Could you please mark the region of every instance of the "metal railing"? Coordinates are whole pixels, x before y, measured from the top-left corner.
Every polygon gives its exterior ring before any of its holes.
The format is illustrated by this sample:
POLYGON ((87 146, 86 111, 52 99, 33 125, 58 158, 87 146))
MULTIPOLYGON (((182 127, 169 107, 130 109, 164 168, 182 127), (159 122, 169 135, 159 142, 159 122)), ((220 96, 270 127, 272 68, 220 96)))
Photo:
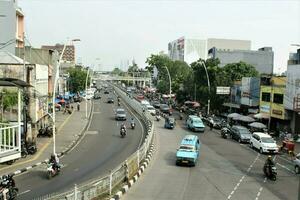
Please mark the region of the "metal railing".
POLYGON ((98 178, 79 185, 75 185, 74 189, 58 194, 51 194, 36 199, 68 200, 88 200, 92 199, 96 197, 101 199, 101 197, 106 198, 112 195, 114 191, 122 186, 122 184, 129 180, 138 172, 140 165, 146 157, 151 144, 153 140, 153 121, 148 113, 144 113, 142 108, 140 104, 135 100, 126 95, 126 93, 117 87, 115 87, 115 90, 121 97, 141 118, 146 126, 146 134, 144 142, 139 148, 139 149, 130 156, 122 163, 114 169, 110 171, 110 173, 103 177, 98 178))

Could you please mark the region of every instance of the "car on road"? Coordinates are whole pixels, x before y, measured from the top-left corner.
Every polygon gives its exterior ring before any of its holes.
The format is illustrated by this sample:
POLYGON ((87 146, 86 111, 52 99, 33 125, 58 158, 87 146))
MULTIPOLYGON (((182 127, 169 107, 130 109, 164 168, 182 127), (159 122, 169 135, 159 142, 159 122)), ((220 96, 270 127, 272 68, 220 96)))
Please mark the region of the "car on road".
POLYGON ((122 108, 118 108, 116 111, 115 119, 118 120, 126 120, 126 113, 124 109, 122 108))
POLYGON ((114 103, 114 101, 113 97, 108 97, 107 99, 107 103, 114 103))
POLYGON ((204 132, 205 130, 205 126, 203 122, 200 117, 199 117, 195 115, 189 115, 187 121, 186 120, 187 128, 193 131, 197 131, 204 132))
POLYGON ((110 91, 106 90, 105 89, 104 94, 109 94, 109 92, 110 91))
POLYGON ((146 105, 145 107, 148 112, 152 115, 155 115, 156 113, 156 111, 154 107, 150 105, 146 105))
POLYGON ((250 142, 251 134, 251 133, 246 127, 234 125, 230 129, 230 134, 232 139, 234 139, 240 143, 248 143, 250 142))
POLYGON ((94 95, 94 99, 101 99, 101 96, 99 92, 96 92, 94 95))
POLYGON ((140 104, 145 107, 146 106, 151 104, 146 100, 141 100, 140 104))
POLYGON ((297 155, 296 156, 295 160, 293 160, 295 173, 298 174, 300 173, 300 153, 297 155))
POLYGON ((143 100, 144 99, 144 95, 142 94, 138 94, 137 97, 138 100, 143 100))
POLYGON ((264 133, 258 132, 254 132, 251 137, 250 140, 250 147, 253 148, 258 149, 261 154, 266 153, 278 153, 278 149, 279 149, 277 145, 275 140, 269 135, 264 133))
POLYGON ((172 129, 176 128, 175 127, 176 122, 174 117, 167 117, 165 120, 164 128, 172 129))
POLYGON ((164 113, 171 114, 172 114, 172 112, 170 108, 167 104, 160 104, 160 111, 164 113))
POLYGON ((158 101, 153 101, 152 104, 153 107, 156 108, 160 108, 160 102, 158 101))
POLYGON ((185 164, 193 166, 195 166, 197 162, 199 155, 200 146, 200 142, 198 136, 192 135, 186 135, 182 140, 180 145, 176 153, 176 165, 185 164))

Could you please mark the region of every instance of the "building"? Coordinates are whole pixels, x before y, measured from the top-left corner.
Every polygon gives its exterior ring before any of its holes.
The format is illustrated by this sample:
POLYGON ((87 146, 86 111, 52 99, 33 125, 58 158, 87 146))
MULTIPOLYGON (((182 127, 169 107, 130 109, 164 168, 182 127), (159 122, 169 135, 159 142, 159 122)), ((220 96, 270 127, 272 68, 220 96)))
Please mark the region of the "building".
POLYGON ((173 60, 179 60, 184 61, 190 64, 191 63, 198 60, 199 58, 203 59, 207 59, 208 55, 208 49, 215 47, 222 49, 231 50, 241 49, 242 50, 250 50, 251 46, 251 41, 245 40, 240 40, 220 39, 210 38, 206 40, 202 39, 198 39, 182 37, 178 39, 173 41, 168 44, 168 51, 169 57, 173 60))
POLYGON ((230 108, 229 111, 232 112, 241 112, 245 114, 252 113, 257 113, 258 111, 259 102, 260 84, 260 79, 256 77, 243 77, 241 81, 235 81, 234 85, 231 88, 231 93, 229 98, 229 102, 224 103, 223 105, 230 108))
MULTIPOLYGON (((287 82, 285 95, 284 100, 284 106, 288 113, 290 114, 291 118, 290 125, 292 133, 295 133, 300 134, 300 64, 289 64, 287 67, 287 82)), ((296 52, 299 52, 299 48, 298 51, 296 52)))
POLYGON ((272 74, 273 72, 274 60, 274 52, 273 52, 271 47, 264 47, 257 50, 238 50, 220 49, 216 47, 214 47, 209 50, 209 57, 212 58, 218 58, 220 61, 220 65, 218 66, 222 67, 230 63, 236 63, 242 61, 255 67, 258 72, 262 74, 272 74))
POLYGON ((24 47, 24 15, 22 11, 18 6, 18 1, 16 0, 8 0, 4 1, 0 1, 0 30, 2 30, 0 36, 0 50, 9 52, 13 54, 15 54, 15 47, 24 47))
POLYGON ((286 87, 287 80, 286 77, 278 76, 269 77, 265 76, 267 77, 261 77, 260 98, 260 113, 262 113, 266 116, 271 117, 271 129, 275 130, 282 130, 288 127, 290 118, 288 114, 285 109, 284 102, 286 87))
MULTIPOLYGON (((68 63, 76 64, 75 63, 75 46, 73 45, 66 45, 66 48, 62 57, 63 62, 68 63)), ((53 50, 57 50, 59 54, 61 54, 63 50, 64 45, 62 44, 57 44, 54 46, 48 46, 44 45, 40 48, 44 49, 53 50)))
POLYGON ((288 63, 288 65, 295 65, 300 64, 300 49, 298 49, 296 53, 290 53, 288 63))
MULTIPOLYGON (((26 46, 25 49, 25 60, 31 63, 48 66, 48 96, 52 96, 53 92, 54 75, 54 71, 56 65, 57 67, 57 62, 59 58, 59 53, 55 50, 44 49, 36 48, 30 46, 26 46)), ((16 56, 22 58, 24 49, 25 48, 16 48, 16 56)))
MULTIPOLYGON (((30 62, 25 62, 20 58, 12 54, 12 53, 0 51, 0 78, 13 78, 25 81, 27 83, 32 86, 26 92, 29 98, 28 104, 24 104, 21 106, 28 110, 25 112, 29 113, 31 124, 27 126, 33 127, 32 132, 27 132, 27 138, 31 139, 36 137, 37 131, 37 125, 40 121, 48 112, 48 65, 32 64, 28 63, 30 62)), ((15 113, 8 113, 7 120, 10 120, 10 115, 15 113)))

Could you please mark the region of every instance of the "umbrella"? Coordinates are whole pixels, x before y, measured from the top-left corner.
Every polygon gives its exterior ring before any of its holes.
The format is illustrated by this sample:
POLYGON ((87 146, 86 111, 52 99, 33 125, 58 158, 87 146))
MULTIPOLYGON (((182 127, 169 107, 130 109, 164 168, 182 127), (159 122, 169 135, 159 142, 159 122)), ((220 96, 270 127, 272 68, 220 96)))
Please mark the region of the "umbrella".
POLYGON ((259 122, 252 122, 254 123, 250 123, 249 126, 255 128, 262 129, 266 128, 266 125, 263 124, 259 122))
POLYGON ((256 120, 251 117, 247 116, 241 116, 241 117, 237 119, 237 120, 245 122, 253 122, 256 120))
POLYGON ((200 104, 197 102, 193 102, 193 106, 194 108, 199 107, 200 107, 200 104))
POLYGON ((259 119, 269 119, 269 114, 267 113, 257 113, 259 114, 256 114, 252 117, 259 119))
POLYGON ((242 116, 243 115, 241 115, 237 113, 231 113, 226 116, 229 118, 238 118, 242 116))

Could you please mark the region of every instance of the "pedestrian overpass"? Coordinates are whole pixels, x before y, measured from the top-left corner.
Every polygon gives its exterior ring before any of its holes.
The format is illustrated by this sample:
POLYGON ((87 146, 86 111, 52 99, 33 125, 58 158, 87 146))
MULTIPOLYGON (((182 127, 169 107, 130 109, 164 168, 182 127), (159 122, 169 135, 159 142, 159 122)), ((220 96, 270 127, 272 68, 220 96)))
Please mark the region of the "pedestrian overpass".
POLYGON ((151 82, 151 78, 149 77, 141 77, 125 76, 121 76, 105 74, 97 74, 92 77, 93 82, 94 81, 100 80, 105 81, 109 81, 113 82, 118 81, 125 81, 129 83, 131 82, 136 85, 139 85, 140 87, 144 87, 148 84, 149 86, 151 82))

